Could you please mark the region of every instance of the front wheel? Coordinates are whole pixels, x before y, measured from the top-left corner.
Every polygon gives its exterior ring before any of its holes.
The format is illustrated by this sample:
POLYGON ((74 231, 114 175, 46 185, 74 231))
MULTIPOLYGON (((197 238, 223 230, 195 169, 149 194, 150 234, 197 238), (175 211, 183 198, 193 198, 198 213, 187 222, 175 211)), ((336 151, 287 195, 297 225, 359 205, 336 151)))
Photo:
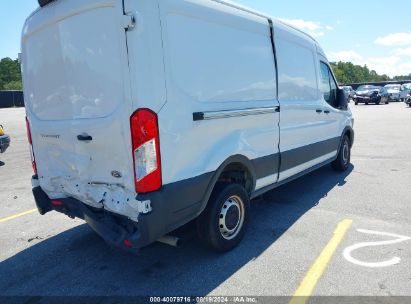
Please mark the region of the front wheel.
POLYGON ((350 163, 351 153, 351 145, 349 137, 346 134, 344 137, 338 153, 337 159, 332 163, 332 166, 335 170, 340 171, 345 171, 347 170, 350 163))
POLYGON ((200 239, 207 247, 220 252, 225 252, 233 249, 240 243, 247 229, 248 223, 250 199, 243 186, 236 184, 218 184, 212 194, 206 208, 197 221, 197 225, 198 235, 200 239))

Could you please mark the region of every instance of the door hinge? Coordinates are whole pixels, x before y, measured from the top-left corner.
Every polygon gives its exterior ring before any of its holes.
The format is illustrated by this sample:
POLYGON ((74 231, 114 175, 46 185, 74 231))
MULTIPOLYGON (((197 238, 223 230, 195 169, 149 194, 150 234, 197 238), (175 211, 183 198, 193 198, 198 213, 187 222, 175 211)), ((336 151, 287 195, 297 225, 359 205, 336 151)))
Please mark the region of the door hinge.
POLYGON ((134 15, 130 14, 127 14, 123 15, 123 20, 122 18, 123 24, 123 28, 127 30, 132 30, 135 26, 135 19, 134 15))

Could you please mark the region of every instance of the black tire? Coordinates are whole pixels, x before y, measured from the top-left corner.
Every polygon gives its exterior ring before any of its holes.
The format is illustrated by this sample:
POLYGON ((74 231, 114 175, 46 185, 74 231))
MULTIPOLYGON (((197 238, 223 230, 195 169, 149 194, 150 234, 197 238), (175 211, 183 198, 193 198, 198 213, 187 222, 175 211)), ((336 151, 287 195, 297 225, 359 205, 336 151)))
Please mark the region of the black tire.
POLYGON ((349 137, 346 134, 343 138, 337 158, 332 164, 332 166, 336 171, 340 171, 342 172, 347 170, 349 166, 351 157, 351 145, 349 137))
POLYGON ((365 105, 368 105, 368 102, 366 102, 365 105))
POLYGON ((355 105, 358 105, 358 102, 355 102, 355 105))
POLYGON ((386 102, 385 103, 385 104, 389 104, 389 101, 388 101, 386 102))
POLYGON ((249 196, 242 186, 238 184, 218 184, 213 191, 206 208, 197 220, 197 230, 200 241, 207 247, 218 252, 226 252, 231 250, 237 246, 241 241, 247 229, 249 218, 249 209, 250 201, 249 196))

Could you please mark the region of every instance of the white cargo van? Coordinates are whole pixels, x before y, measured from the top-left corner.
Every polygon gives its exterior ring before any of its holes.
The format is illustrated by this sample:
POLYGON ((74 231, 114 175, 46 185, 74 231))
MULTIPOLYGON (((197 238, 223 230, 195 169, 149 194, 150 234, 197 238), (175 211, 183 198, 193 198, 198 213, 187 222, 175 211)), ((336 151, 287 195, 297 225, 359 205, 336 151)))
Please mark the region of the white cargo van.
POLYGON ((22 58, 28 134, 31 147, 34 174, 32 181, 35 200, 41 215, 53 210, 84 219, 108 243, 134 252, 196 218, 199 236, 208 246, 221 251, 230 250, 238 244, 245 233, 249 218, 250 199, 329 163, 339 170, 347 170, 354 137, 352 116, 343 91, 339 89, 324 53, 316 41, 304 33, 262 14, 226 1, 208 0, 39 0, 41 6, 26 21, 22 35, 22 58))

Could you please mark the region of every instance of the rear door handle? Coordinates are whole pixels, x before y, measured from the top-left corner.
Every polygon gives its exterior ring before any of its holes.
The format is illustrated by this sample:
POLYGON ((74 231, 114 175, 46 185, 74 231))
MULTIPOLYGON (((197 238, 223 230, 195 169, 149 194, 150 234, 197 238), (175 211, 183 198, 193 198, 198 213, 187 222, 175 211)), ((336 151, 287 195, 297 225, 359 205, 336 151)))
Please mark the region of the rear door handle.
POLYGON ((323 111, 324 110, 317 109, 316 112, 318 113, 322 113, 323 111))
POLYGON ((77 138, 79 141, 91 141, 93 140, 92 136, 88 135, 78 135, 77 138))

